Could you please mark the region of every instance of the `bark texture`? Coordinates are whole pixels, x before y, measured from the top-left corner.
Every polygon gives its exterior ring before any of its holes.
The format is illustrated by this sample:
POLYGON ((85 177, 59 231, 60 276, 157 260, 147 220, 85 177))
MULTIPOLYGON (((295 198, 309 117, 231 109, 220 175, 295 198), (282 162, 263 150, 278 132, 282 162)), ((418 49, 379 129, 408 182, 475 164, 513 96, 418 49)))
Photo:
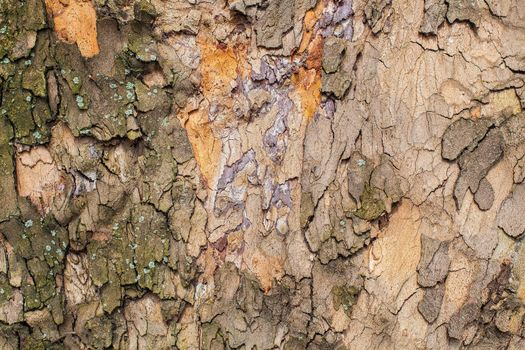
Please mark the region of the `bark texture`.
POLYGON ((519 0, 0 0, 0 349, 9 349, 525 349, 525 111, 525 2, 519 0))

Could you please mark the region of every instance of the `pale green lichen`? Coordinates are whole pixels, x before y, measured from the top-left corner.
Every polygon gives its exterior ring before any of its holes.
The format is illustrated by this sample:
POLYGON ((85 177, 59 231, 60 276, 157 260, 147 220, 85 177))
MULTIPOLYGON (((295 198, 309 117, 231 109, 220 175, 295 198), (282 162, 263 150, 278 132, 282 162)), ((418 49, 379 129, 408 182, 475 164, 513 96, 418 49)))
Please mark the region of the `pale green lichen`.
POLYGON ((79 95, 77 95, 75 99, 78 107, 80 109, 87 109, 87 107, 83 96, 79 95))

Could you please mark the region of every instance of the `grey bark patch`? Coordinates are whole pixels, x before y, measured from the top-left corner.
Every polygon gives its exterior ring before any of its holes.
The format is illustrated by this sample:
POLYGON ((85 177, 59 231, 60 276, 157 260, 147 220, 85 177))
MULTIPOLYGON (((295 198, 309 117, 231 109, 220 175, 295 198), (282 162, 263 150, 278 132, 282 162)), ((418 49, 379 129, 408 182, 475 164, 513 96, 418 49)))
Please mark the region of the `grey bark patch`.
POLYGON ((193 151, 187 135, 186 130, 182 126, 177 118, 174 118, 173 125, 174 123, 173 129, 171 135, 177 142, 174 147, 171 148, 173 157, 179 164, 184 163, 189 160, 193 158, 193 151))
POLYGON ((525 143, 525 113, 522 113, 514 115, 508 118, 501 124, 501 128, 505 142, 506 146, 509 147, 516 146, 525 143))
POLYGON ((503 229, 505 233, 512 237, 517 237, 521 235, 525 232, 525 220, 524 216, 525 210, 525 184, 521 184, 516 186, 515 186, 510 195, 504 201, 498 214, 497 219, 498 226, 503 229))
POLYGON ((270 93, 267 91, 263 89, 258 88, 256 89, 252 89, 248 91, 248 98, 250 106, 251 111, 258 111, 265 105, 270 101, 271 97, 270 93))
POLYGON ((369 182, 370 177, 373 170, 373 165, 371 161, 359 152, 354 152, 350 157, 349 161, 348 172, 348 189, 350 195, 358 202, 359 202, 361 195, 364 191, 365 187, 369 182))
POLYGON ((352 4, 353 6, 353 0, 341 0, 343 1, 339 1, 339 6, 340 5, 334 14, 333 22, 338 23, 350 17, 353 13, 352 4))
POLYGON ((396 170, 389 158, 390 157, 385 156, 381 158, 381 162, 373 171, 370 178, 370 185, 374 187, 378 188, 384 191, 385 195, 389 198, 394 202, 399 201, 403 195, 404 188, 403 184, 403 180, 396 174, 396 170))
POLYGON ((382 18, 384 9, 391 4, 392 0, 372 0, 367 3, 365 10, 365 14, 367 22, 373 30, 375 32, 377 32, 376 25, 382 18))
POLYGON ((495 318, 495 324, 498 329, 502 332, 507 333, 512 333, 512 323, 515 319, 519 317, 519 306, 514 308, 510 304, 508 309, 502 309, 497 311, 495 318))
POLYGON ((455 160, 466 148, 473 149, 477 144, 486 134, 491 123, 488 119, 483 119, 476 122, 469 119, 465 119, 461 118, 449 126, 444 133, 442 140, 442 157, 448 160, 455 160))
POLYGON ((285 343, 283 350, 302 350, 306 348, 306 342, 304 339, 292 338, 285 343))
POLYGON ((423 298, 418 304, 418 309, 421 314, 427 322, 432 323, 436 320, 439 314, 441 307, 445 291, 445 288, 443 284, 439 284, 431 288, 425 290, 423 298))
POLYGON ((229 2, 229 8, 230 10, 238 12, 244 15, 246 15, 247 14, 246 9, 246 5, 244 1, 245 0, 234 0, 229 2))
POLYGON ((345 51, 345 40, 333 37, 329 37, 325 42, 323 52, 322 64, 323 68, 326 73, 332 73, 336 72, 339 68, 340 64, 345 51))
POLYGON ((115 58, 123 49, 127 42, 125 30, 120 30, 117 21, 113 19, 107 18, 97 22, 97 37, 100 49, 100 53, 88 61, 86 63, 93 75, 101 74, 107 76, 113 76, 118 73, 118 69, 115 69, 119 62, 115 58))
POLYGON ((235 162, 230 166, 225 166, 222 174, 218 181, 217 186, 218 190, 222 190, 226 188, 247 165, 255 160, 255 152, 251 149, 243 155, 240 159, 235 162))
POLYGON ((445 16, 447 12, 447 5, 445 4, 445 0, 425 0, 425 11, 423 21, 420 28, 420 32, 424 34, 436 34, 439 27, 445 20, 445 16))
POLYGON ((304 192, 301 197, 300 212, 300 223, 302 228, 306 227, 310 219, 314 214, 315 206, 312 198, 312 194, 308 192, 304 192))
POLYGON ((58 111, 58 107, 60 102, 60 97, 58 91, 58 85, 55 73, 53 71, 49 71, 47 74, 47 85, 48 97, 48 101, 51 111, 55 116, 58 111))
POLYGON ((165 93, 161 89, 159 95, 159 89, 155 88, 150 90, 146 85, 139 81, 134 86, 135 92, 137 96, 137 100, 135 103, 137 110, 141 112, 147 112, 151 111, 160 106, 165 98, 165 93), (154 94, 153 90, 157 91, 154 94))
POLYGON ((295 0, 284 0, 282 1, 271 1, 266 9, 263 10, 256 23, 255 30, 257 34, 257 45, 262 47, 271 48, 278 48, 282 46, 283 34, 292 29, 293 25, 295 4, 295 0))
POLYGON ((330 74, 323 73, 322 78, 321 85, 321 91, 327 94, 331 94, 338 99, 341 99, 345 95, 349 88, 351 84, 350 74, 343 70, 338 72, 330 74))
POLYGON ((487 210, 491 208, 494 201, 494 191, 492 186, 489 181, 484 177, 480 182, 479 188, 474 195, 474 199, 476 203, 481 210, 487 210))
POLYGON ((330 310, 335 307, 334 302, 334 295, 336 304, 340 302, 339 306, 346 304, 347 309, 351 308, 353 300, 357 300, 357 296, 363 288, 363 277, 358 274, 356 270, 351 268, 352 264, 349 259, 342 259, 340 258, 325 265, 315 262, 312 272, 313 279, 312 284, 312 305, 314 309, 314 317, 318 318, 314 322, 317 327, 322 326, 318 323, 330 322, 334 316, 330 310), (336 297, 339 293, 343 298, 336 297))
POLYGON ((478 27, 480 23, 481 17, 480 9, 476 1, 470 0, 446 0, 449 6, 447 13, 447 18, 450 23, 452 23, 457 20, 460 21, 468 21, 477 27, 478 27))
POLYGON ((2 206, 0 206, 0 222, 6 220, 12 215, 16 214, 17 210, 17 201, 16 197, 17 195, 14 180, 14 173, 13 152, 9 144, 9 142, 13 136, 13 131, 11 126, 5 117, 0 117, 0 196, 4 198, 2 206))
POLYGON ((338 256, 338 248, 337 243, 334 238, 330 238, 330 239, 324 242, 321 246, 319 253, 319 258, 322 264, 326 264, 333 260, 335 260, 338 256))
POLYGON ((418 266, 418 283, 424 287, 431 287, 444 280, 448 273, 450 263, 448 254, 449 244, 450 243, 441 241, 422 235, 421 238, 421 257, 418 266))
POLYGON ((485 1, 489 7, 490 10, 494 15, 502 17, 508 16, 512 3, 511 1, 491 0, 485 0, 485 1))
POLYGON ((499 130, 495 129, 488 133, 486 137, 480 142, 477 148, 470 152, 463 153, 459 160, 460 174, 455 186, 454 193, 458 206, 462 203, 465 193, 469 189, 474 193, 478 190, 480 182, 487 174, 490 169, 503 157, 504 141, 502 133, 499 130))
POLYGON ((476 321, 479 317, 480 312, 479 307, 476 303, 471 302, 463 306, 460 310, 453 314, 447 327, 448 331, 448 335, 452 338, 457 339, 462 339, 465 331, 468 326, 472 323, 476 321))

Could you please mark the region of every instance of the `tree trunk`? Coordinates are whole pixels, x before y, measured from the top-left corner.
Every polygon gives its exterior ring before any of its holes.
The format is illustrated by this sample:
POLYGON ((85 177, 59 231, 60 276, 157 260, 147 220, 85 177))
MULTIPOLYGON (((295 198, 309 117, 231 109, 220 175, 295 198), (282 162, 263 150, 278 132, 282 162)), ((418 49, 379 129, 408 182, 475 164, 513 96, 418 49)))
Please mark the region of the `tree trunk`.
POLYGON ((0 259, 0 349, 525 349, 525 277, 525 112, 525 3, 517 0, 0 0, 0 259))

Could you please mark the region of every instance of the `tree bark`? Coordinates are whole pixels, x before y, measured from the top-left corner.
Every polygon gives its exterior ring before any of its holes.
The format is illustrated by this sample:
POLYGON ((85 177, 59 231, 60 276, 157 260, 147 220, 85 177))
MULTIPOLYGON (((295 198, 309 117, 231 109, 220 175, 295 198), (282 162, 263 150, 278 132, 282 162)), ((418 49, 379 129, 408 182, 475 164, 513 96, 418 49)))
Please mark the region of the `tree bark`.
POLYGON ((520 0, 49 0, 0 0, 0 269, 0 349, 525 349, 525 280, 525 114, 525 4, 520 0))

